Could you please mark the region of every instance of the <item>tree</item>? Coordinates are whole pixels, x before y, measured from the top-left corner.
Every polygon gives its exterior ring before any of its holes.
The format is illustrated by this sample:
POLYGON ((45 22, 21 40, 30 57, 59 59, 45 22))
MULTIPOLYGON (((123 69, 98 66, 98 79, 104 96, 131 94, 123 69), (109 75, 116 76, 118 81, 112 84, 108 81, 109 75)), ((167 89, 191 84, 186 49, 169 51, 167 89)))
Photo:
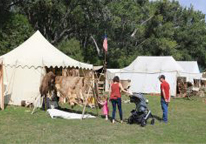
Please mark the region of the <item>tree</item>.
POLYGON ((80 47, 80 42, 77 40, 73 38, 69 40, 65 40, 58 44, 60 45, 57 46, 59 49, 60 50, 67 55, 79 61, 84 61, 84 57, 82 53, 82 49, 80 47))
POLYGON ((64 52, 68 55, 79 60, 91 63, 95 65, 103 65, 104 53, 102 45, 105 32, 108 37, 108 67, 117 68, 125 67, 129 64, 139 55, 151 55, 160 56, 171 55, 177 60, 197 60, 201 67, 206 67, 206 30, 205 15, 199 11, 195 11, 192 6, 188 8, 181 7, 178 1, 163 0, 159 1, 139 0, 129 0, 125 1, 119 0, 63 0, 2 0, 0 3, 0 42, 1 54, 8 52, 29 37, 34 30, 39 30, 52 44, 56 45, 64 52))
POLYGON ((0 55, 4 54, 10 51, 15 48, 23 42, 33 34, 33 29, 29 23, 26 17, 20 14, 16 14, 10 13, 9 15, 9 19, 1 25, 0 32, 0 55))

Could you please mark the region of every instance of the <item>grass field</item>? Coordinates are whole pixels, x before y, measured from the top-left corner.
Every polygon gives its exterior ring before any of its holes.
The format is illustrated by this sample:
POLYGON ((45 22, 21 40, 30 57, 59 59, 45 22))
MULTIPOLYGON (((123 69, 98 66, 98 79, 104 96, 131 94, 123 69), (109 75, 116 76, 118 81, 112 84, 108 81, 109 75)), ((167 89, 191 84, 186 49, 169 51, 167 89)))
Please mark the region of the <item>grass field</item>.
MULTIPOLYGON (((138 125, 129 125, 126 123, 122 124, 118 123, 113 124, 109 121, 105 121, 100 115, 95 119, 75 120, 53 119, 50 118, 47 113, 39 110, 33 115, 31 115, 31 109, 19 107, 8 106, 5 111, 0 111, 0 143, 38 143, 206 143, 206 105, 199 97, 193 100, 173 99, 169 107, 169 122, 167 125, 156 120, 154 125, 149 124, 143 128, 138 125)), ((161 117, 162 113, 160 106, 160 101, 158 96, 146 96, 149 100, 149 105, 154 115, 161 117)), ((123 104, 123 108, 124 118, 128 118, 130 111, 134 108, 135 104, 123 104)), ((87 108, 87 111, 96 114, 96 110, 87 108)), ((82 107, 75 107, 75 110, 82 110, 82 107)), ((119 115, 117 115, 117 119, 119 119, 119 115)))

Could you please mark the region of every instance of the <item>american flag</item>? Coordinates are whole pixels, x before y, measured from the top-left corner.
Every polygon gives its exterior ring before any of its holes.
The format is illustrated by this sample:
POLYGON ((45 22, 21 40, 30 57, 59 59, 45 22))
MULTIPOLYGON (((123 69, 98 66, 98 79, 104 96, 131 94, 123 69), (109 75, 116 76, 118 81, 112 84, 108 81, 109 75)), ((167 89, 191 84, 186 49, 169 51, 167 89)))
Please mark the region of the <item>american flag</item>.
POLYGON ((106 52, 107 52, 108 48, 107 36, 105 34, 105 37, 103 43, 103 47, 106 52))

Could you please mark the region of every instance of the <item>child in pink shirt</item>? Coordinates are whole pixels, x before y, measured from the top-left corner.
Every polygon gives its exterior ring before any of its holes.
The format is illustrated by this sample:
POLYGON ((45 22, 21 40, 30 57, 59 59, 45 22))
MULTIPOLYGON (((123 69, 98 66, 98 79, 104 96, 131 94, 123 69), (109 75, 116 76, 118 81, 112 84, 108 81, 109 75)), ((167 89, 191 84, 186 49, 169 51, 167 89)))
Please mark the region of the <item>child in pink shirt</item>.
POLYGON ((105 120, 108 120, 109 109, 108 106, 108 99, 107 96, 103 102, 100 102, 100 103, 103 107, 102 108, 102 112, 104 116, 105 114, 105 120))

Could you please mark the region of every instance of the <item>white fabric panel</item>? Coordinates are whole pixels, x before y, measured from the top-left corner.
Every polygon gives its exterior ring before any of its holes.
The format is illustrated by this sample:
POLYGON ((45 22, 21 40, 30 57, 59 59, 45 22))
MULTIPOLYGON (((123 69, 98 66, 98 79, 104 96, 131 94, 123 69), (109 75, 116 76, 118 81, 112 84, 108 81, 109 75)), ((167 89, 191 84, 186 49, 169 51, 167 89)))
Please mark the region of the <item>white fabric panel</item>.
POLYGON ((0 57, 1 60, 3 60, 4 65, 14 66, 29 67, 34 67, 36 68, 40 66, 44 66, 51 67, 49 66, 56 67, 75 67, 88 69, 92 69, 93 67, 92 65, 80 62, 69 57, 60 51, 47 41, 42 34, 38 31, 35 33, 27 40, 22 44, 10 52, 0 57))
POLYGON ((152 73, 169 72, 179 71, 183 72, 184 71, 182 67, 178 64, 172 56, 164 56, 160 57, 154 56, 139 56, 127 67, 124 68, 120 71, 125 72, 133 72, 148 73, 152 73))
POLYGON ((11 67, 9 66, 5 67, 4 65, 4 75, 5 95, 5 103, 7 104, 20 105, 22 100, 33 103, 34 102, 36 98, 40 97, 39 89, 41 81, 42 76, 45 74, 45 70, 42 68, 41 67, 37 68, 31 67, 32 68, 24 67, 25 68, 19 67, 11 67))
MULTIPOLYGON (((66 112, 61 110, 53 109, 48 109, 47 111, 49 114, 51 118, 57 118, 72 119, 82 119, 82 114, 74 113, 66 112)), ((89 114, 85 114, 83 118, 96 118, 96 117, 89 114)))
POLYGON ((186 77, 186 81, 189 82, 194 83, 194 79, 201 79, 202 78, 202 74, 200 73, 188 73, 180 72, 179 75, 181 77, 186 77))
POLYGON ((189 73, 200 73, 199 67, 198 66, 197 61, 177 61, 177 62, 184 70, 184 72, 189 73))
POLYGON ((119 74, 120 70, 121 69, 107 69, 106 75, 105 86, 105 91, 109 91, 109 87, 111 86, 109 86, 111 81, 114 77, 115 76, 120 76, 120 72, 119 74))
POLYGON ((196 61, 177 61, 180 66, 184 69, 184 72, 181 72, 180 71, 179 76, 184 77, 186 77, 186 80, 189 82, 194 83, 194 79, 200 79, 202 78, 202 74, 200 72, 198 65, 196 61))
POLYGON ((131 88, 130 88, 133 92, 144 93, 160 93, 160 83, 158 77, 159 75, 164 74, 166 78, 166 80, 170 85, 170 89, 171 95, 175 96, 176 94, 176 72, 171 73, 166 73, 168 72, 164 73, 158 73, 152 74, 134 73, 121 73, 120 75, 120 79, 125 80, 131 79, 131 88))

